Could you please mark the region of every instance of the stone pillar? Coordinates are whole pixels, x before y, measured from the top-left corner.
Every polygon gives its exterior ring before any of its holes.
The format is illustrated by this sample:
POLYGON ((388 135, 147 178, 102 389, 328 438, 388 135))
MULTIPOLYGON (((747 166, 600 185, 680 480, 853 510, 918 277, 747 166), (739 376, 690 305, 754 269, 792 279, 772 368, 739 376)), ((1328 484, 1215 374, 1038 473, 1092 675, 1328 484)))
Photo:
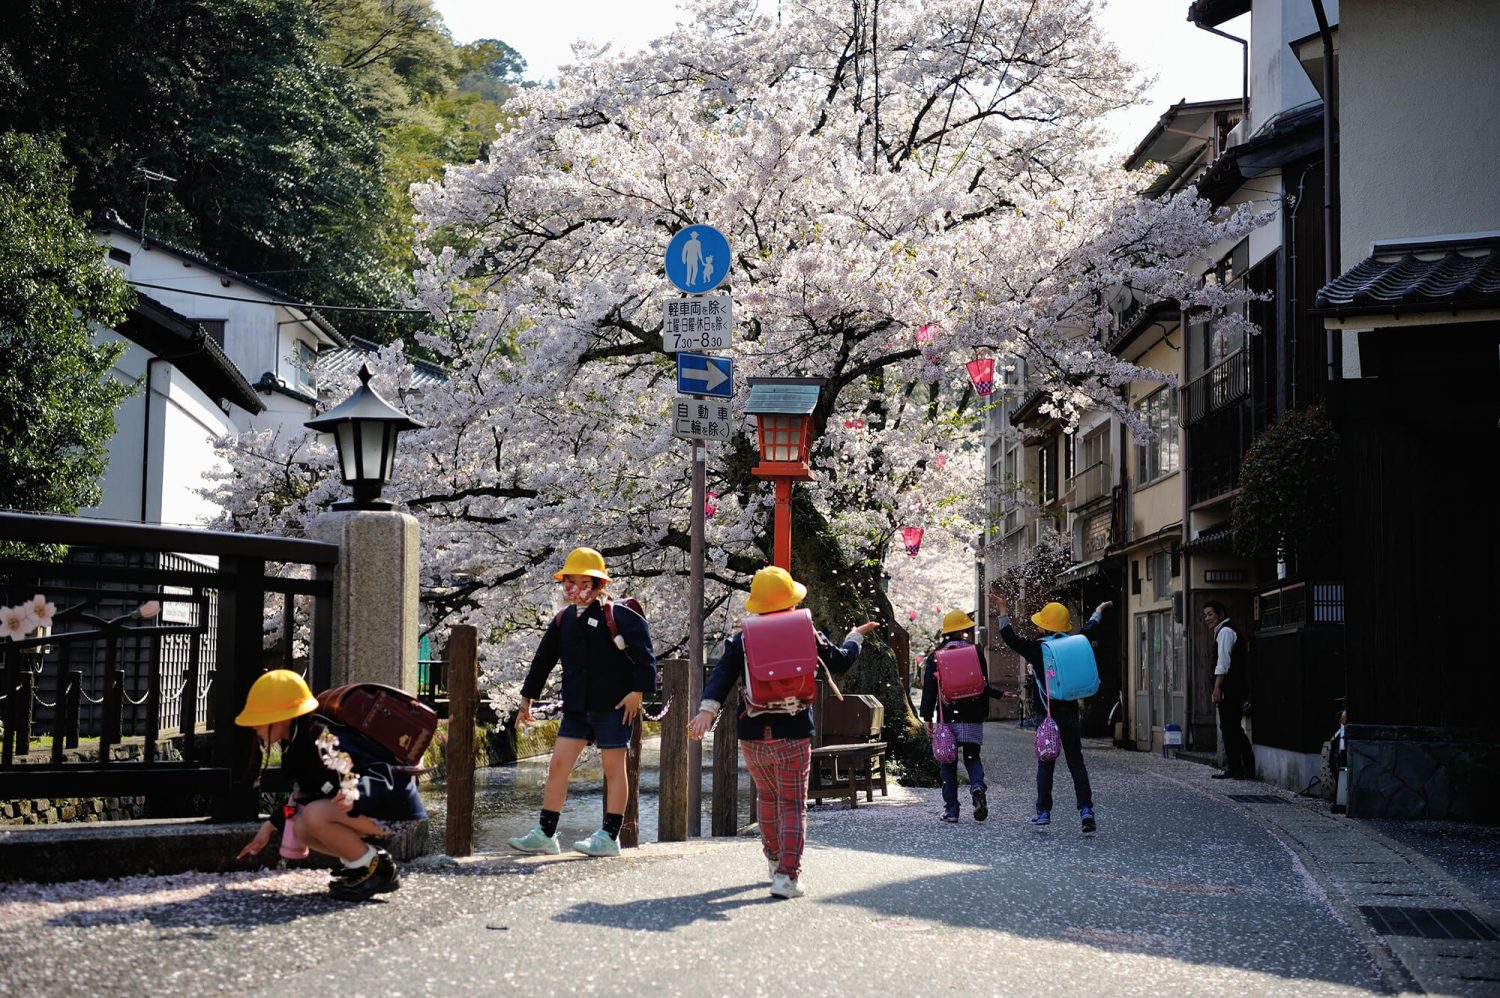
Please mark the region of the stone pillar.
POLYGON ((376 682, 415 692, 417 687, 418 623, 419 522, 412 516, 395 511, 337 511, 325 513, 312 522, 309 533, 314 539, 338 545, 341 556, 334 574, 332 660, 331 682, 334 687, 354 682, 376 682))

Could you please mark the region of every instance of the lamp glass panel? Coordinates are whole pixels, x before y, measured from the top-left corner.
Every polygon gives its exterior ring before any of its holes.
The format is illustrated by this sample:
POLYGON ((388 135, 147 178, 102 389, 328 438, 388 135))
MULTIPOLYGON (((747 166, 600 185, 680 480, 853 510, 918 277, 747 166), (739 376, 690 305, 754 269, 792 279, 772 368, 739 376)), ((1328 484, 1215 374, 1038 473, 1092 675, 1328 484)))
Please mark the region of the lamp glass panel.
POLYGON ((387 424, 380 422, 357 423, 361 458, 362 480, 366 481, 385 482, 384 470, 385 432, 387 424))
POLYGON ((345 422, 337 425, 334 429, 335 440, 340 466, 341 478, 346 484, 359 478, 358 457, 358 449, 355 442, 355 423, 345 422))
POLYGON ((385 423, 384 428, 384 442, 383 447, 384 461, 382 465, 381 482, 390 482, 394 476, 394 467, 396 452, 396 443, 398 431, 394 423, 385 423))

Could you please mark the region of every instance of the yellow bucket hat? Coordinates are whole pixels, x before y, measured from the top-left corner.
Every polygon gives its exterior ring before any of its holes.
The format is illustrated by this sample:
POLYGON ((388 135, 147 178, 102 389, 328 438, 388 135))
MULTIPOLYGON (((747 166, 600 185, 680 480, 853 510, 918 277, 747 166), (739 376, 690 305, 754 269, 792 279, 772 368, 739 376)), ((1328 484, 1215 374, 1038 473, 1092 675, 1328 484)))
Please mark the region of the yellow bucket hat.
POLYGON ((966 631, 975 627, 976 623, 969 615, 962 611, 957 609, 948 611, 944 616, 941 629, 943 634, 966 631))
POLYGON ((553 577, 560 582, 566 575, 581 575, 600 579, 606 582, 610 581, 602 555, 594 549, 579 546, 569 553, 562 568, 553 577))
POLYGON ((1070 614, 1068 610, 1063 604, 1056 602, 1049 602, 1039 611, 1031 616, 1031 621, 1038 627, 1044 630, 1054 632, 1066 632, 1071 630, 1070 614))
POLYGON ((749 595, 745 605, 746 612, 760 614, 789 609, 801 602, 807 593, 806 586, 795 581, 786 570, 775 566, 760 569, 753 578, 749 595))
POLYGON ((318 702, 301 676, 291 670, 279 669, 266 672, 255 680, 248 693, 245 707, 235 719, 237 726, 254 727, 286 720, 312 712, 318 708, 318 702))

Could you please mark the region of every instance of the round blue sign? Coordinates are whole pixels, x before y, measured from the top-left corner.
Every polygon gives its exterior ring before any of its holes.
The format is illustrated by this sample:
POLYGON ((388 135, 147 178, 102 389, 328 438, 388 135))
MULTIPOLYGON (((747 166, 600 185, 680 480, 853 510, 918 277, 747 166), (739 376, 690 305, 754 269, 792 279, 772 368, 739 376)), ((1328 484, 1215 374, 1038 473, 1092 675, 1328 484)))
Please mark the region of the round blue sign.
POLYGON ((725 279, 730 263, 730 249, 726 238, 714 227, 699 224, 687 227, 675 235, 669 243, 665 256, 665 267, 668 278, 681 291, 694 294, 711 291, 725 279))

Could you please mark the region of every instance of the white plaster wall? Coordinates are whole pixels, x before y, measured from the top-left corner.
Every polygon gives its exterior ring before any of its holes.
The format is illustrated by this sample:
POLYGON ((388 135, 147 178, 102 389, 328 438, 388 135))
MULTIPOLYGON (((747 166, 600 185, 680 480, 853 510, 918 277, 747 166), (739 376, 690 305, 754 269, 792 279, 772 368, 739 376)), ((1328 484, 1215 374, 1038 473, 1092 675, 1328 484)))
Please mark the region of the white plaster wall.
POLYGON ((152 365, 150 394, 146 392, 143 380, 151 353, 111 330, 97 330, 100 342, 124 342, 127 348, 114 367, 115 377, 126 382, 141 382, 141 391, 116 409, 116 432, 107 445, 108 463, 101 481, 101 503, 81 510, 79 515, 139 522, 159 522, 173 524, 201 524, 216 515, 219 509, 194 491, 204 485, 203 472, 217 463, 210 440, 230 428, 230 419, 213 401, 166 361, 152 365), (146 407, 150 405, 150 460, 145 467, 146 487, 144 518, 141 491, 146 407))
POLYGON ((1341 267, 1346 269, 1370 254, 1372 241, 1500 229, 1500 185, 1493 182, 1500 141, 1500 5, 1491 0, 1448 0, 1438 5, 1407 0, 1345 0, 1339 32, 1341 149, 1340 153, 1341 267))
MULTIPOLYGON (((1252 6, 1250 37, 1250 135, 1280 112, 1318 99, 1318 94, 1287 42, 1316 32, 1318 27, 1311 0, 1256 0, 1252 6)), ((1325 0, 1324 7, 1331 25, 1339 23, 1339 0, 1325 0)))

